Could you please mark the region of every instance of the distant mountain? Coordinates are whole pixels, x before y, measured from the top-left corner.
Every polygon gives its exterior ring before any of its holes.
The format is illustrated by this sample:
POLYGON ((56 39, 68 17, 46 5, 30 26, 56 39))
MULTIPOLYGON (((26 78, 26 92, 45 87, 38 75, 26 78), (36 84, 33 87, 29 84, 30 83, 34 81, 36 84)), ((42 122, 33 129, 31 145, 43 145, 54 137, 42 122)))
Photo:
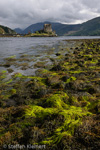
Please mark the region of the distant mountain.
POLYGON ((19 34, 23 33, 23 30, 19 28, 15 28, 14 31, 19 34))
POLYGON ((15 30, 16 32, 22 34, 20 33, 25 34, 26 34, 30 32, 33 33, 36 31, 43 29, 43 25, 45 24, 49 24, 50 23, 52 25, 52 29, 56 31, 57 35, 62 35, 66 34, 70 31, 77 31, 79 29, 80 25, 81 24, 75 25, 68 25, 54 22, 41 22, 39 23, 33 24, 28 27, 24 30, 22 31, 21 29, 17 28, 15 30))
POLYGON ((21 29, 15 30, 18 34, 19 33, 26 34, 30 32, 33 33, 36 31, 43 29, 43 25, 47 23, 50 23, 52 25, 52 29, 56 31, 57 35, 66 35, 81 36, 96 35, 100 35, 100 17, 96 17, 98 18, 95 18, 81 24, 63 24, 55 22, 42 22, 34 24, 31 25, 24 30, 22 31, 21 29))
POLYGON ((17 33, 13 30, 7 27, 0 25, 0 34, 15 34, 17 33))
POLYGON ((50 23, 52 25, 52 29, 56 31, 57 35, 58 34, 59 30, 59 27, 62 27, 62 24, 60 23, 48 22, 41 22, 39 23, 33 24, 28 27, 24 30, 23 31, 22 33, 25 34, 30 33, 28 32, 35 33, 33 32, 38 31, 42 29, 43 29, 43 25, 45 24, 49 24, 50 23), (58 32, 57 31, 58 28, 58 32))

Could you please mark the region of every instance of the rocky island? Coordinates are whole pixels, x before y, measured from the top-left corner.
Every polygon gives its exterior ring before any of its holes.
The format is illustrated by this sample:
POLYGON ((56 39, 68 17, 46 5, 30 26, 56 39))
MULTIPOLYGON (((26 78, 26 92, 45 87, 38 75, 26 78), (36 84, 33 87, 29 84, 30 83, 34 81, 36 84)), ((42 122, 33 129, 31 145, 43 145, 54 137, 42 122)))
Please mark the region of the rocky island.
POLYGON ((37 31, 34 33, 29 33, 24 36, 26 37, 56 37, 58 35, 55 33, 56 32, 52 30, 51 24, 44 24, 44 26, 42 30, 37 31))

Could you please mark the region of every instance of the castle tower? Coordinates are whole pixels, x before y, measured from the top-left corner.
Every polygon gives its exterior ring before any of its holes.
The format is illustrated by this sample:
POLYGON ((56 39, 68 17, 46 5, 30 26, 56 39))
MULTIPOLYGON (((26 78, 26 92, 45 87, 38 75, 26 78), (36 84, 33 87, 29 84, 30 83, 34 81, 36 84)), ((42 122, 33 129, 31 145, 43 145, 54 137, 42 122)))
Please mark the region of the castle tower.
POLYGON ((51 24, 44 24, 44 28, 43 31, 48 33, 52 32, 51 24))

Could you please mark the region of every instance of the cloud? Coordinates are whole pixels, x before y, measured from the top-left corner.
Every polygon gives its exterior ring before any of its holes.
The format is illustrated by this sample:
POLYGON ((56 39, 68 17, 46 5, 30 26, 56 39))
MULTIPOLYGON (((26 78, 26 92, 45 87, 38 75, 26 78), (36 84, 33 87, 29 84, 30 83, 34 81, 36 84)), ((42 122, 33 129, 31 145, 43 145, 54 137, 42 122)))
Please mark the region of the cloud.
POLYGON ((75 23, 80 23, 88 20, 98 16, 100 15, 100 1, 98 0, 93 1, 91 0, 4 0, 0 0, 0 24, 8 26, 12 28, 20 27, 21 28, 25 28, 30 25, 38 22, 45 21, 50 21, 61 22, 70 24, 75 23))

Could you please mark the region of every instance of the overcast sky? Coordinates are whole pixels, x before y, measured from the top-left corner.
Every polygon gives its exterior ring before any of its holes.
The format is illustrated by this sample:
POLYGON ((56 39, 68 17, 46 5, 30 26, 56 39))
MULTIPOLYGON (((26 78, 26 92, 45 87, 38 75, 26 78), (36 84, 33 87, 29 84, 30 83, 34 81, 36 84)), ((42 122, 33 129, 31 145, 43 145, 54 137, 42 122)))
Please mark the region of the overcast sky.
POLYGON ((96 17, 100 16, 100 0, 0 0, 0 24, 3 25, 13 28, 19 27, 24 29, 25 28, 32 24, 39 22, 48 21, 65 23, 72 24, 81 23, 96 17))

